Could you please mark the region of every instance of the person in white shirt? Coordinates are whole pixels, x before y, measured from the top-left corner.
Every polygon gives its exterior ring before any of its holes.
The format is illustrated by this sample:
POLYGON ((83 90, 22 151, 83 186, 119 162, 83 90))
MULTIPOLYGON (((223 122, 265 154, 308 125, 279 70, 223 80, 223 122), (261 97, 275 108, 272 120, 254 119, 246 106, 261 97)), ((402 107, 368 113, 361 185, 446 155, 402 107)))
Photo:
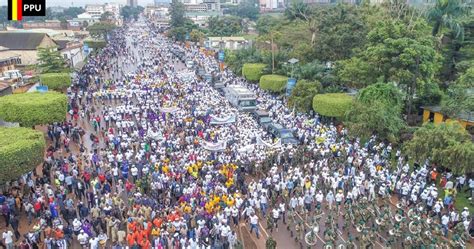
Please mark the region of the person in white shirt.
POLYGON ((3 233, 2 237, 6 246, 6 249, 12 249, 14 248, 13 239, 13 235, 12 231, 8 230, 5 230, 3 233))
POLYGON ((250 225, 251 227, 250 232, 251 234, 254 229, 255 229, 257 239, 259 239, 259 229, 258 220, 259 220, 258 216, 254 213, 252 213, 250 217, 250 225))
POLYGON ((444 214, 441 219, 441 223, 443 228, 443 233, 445 237, 448 235, 448 230, 449 220, 450 220, 448 215, 446 214, 444 214))
POLYGON ((280 210, 277 208, 273 208, 272 213, 272 217, 274 222, 274 226, 277 230, 278 232, 278 222, 280 214, 280 210))
POLYGON ((77 237, 78 240, 80 244, 83 248, 87 247, 88 242, 89 242, 88 240, 89 236, 85 233, 84 232, 82 229, 77 237))

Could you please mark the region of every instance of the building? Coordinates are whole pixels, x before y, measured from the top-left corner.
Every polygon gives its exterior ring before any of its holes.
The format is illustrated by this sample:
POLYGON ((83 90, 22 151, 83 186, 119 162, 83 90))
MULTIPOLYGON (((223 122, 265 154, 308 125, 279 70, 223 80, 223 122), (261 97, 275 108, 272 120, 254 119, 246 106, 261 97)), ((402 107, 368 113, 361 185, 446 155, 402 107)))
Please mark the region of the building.
POLYGON ((84 56, 83 49, 83 44, 84 43, 69 39, 57 39, 59 40, 54 40, 58 45, 58 49, 63 57, 68 62, 70 66, 77 68, 83 65, 83 62, 85 58, 84 56))
MULTIPOLYGON (((285 7, 285 3, 284 0, 259 0, 260 11, 262 12, 273 11, 286 8, 285 7)), ((317 0, 308 0, 311 1, 319 1, 317 0)), ((325 0, 321 0, 323 1, 325 0)))
POLYGON ((43 22, 37 21, 32 21, 24 22, 23 24, 23 28, 26 29, 37 29, 41 28, 46 29, 62 29, 61 24, 61 22, 57 20, 47 20, 43 22))
MULTIPOLYGON (((85 13, 89 15, 93 18, 100 19, 100 18, 105 11, 104 5, 94 4, 90 4, 85 6, 85 12, 81 14, 83 14, 85 13)), ((79 15, 78 16, 79 18, 79 15)))
POLYGON ((137 7, 138 5, 137 0, 127 0, 127 6, 133 7, 137 7))
POLYGON ((67 26, 68 30, 76 31, 80 31, 84 23, 78 20, 74 20, 75 19, 71 20, 68 20, 67 22, 67 26))
POLYGON ((473 129, 474 125, 474 112, 469 112, 459 113, 455 115, 453 116, 455 117, 448 117, 447 115, 443 114, 440 106, 424 106, 420 108, 424 109, 423 110, 423 122, 433 122, 434 124, 438 124, 444 122, 449 122, 453 120, 457 120, 460 124, 463 127, 468 130, 469 130, 473 129))
POLYGON ((37 63, 38 55, 38 48, 52 47, 56 47, 57 45, 54 41, 49 35, 45 33, 27 32, 14 32, 7 31, 3 32, 0 32, 0 46, 7 48, 11 53, 20 55, 20 61, 21 65, 33 65, 37 63))
POLYGON ((120 20, 120 10, 121 6, 119 4, 115 3, 108 3, 104 4, 104 10, 105 12, 109 12, 113 14, 114 19, 118 20, 119 18, 120 20))
POLYGON ((193 12, 186 12, 185 14, 186 18, 188 18, 196 24, 202 27, 204 27, 207 25, 207 21, 210 17, 215 16, 221 16, 222 14, 221 12, 211 11, 197 11, 193 12))
POLYGON ((87 26, 93 25, 95 23, 100 21, 100 18, 93 18, 90 14, 86 13, 82 13, 77 16, 77 18, 73 18, 72 21, 76 22, 80 22, 82 24, 84 24, 85 21, 87 24, 87 26))
POLYGON ((244 48, 247 48, 249 45, 249 41, 248 41, 243 37, 208 37, 206 41, 205 42, 205 47, 211 49, 218 50, 222 48, 228 49, 231 50, 236 50, 244 48))
POLYGON ((10 70, 14 70, 16 65, 22 64, 21 63, 21 58, 20 54, 11 51, 7 48, 2 46, 0 46, 0 74, 1 76, 3 72, 10 70))

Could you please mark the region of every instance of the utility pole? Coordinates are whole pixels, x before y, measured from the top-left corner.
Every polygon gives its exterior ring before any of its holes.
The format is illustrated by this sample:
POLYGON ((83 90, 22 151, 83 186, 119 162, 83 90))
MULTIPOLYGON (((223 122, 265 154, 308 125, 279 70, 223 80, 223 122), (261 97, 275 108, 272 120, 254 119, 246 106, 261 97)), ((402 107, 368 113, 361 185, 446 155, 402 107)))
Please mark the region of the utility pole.
POLYGON ((272 74, 274 73, 275 67, 274 48, 274 44, 273 33, 271 33, 271 44, 272 60, 272 74))

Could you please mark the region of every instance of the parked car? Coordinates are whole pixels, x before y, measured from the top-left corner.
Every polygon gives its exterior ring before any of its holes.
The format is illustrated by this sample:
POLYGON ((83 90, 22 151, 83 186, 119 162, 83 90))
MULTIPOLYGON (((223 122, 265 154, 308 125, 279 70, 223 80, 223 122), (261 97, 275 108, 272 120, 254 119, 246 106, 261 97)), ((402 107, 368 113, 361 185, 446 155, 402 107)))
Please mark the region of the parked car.
POLYGON ((299 144, 299 141, 294 137, 293 132, 289 129, 285 128, 281 125, 276 123, 271 123, 268 127, 267 131, 275 138, 281 139, 282 144, 299 144))
POLYGON ((252 112, 252 116, 256 119, 257 123, 261 125, 264 129, 267 129, 270 124, 271 124, 272 120, 270 117, 268 112, 262 110, 258 110, 258 109, 252 112))

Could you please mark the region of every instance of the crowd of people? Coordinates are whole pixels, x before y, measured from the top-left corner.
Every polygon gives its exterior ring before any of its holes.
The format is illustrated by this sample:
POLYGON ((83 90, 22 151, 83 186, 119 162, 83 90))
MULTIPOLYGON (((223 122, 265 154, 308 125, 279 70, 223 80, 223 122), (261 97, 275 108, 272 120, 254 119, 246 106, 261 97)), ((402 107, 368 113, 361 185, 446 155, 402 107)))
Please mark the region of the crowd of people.
MULTIPOLYGON (((280 100, 227 70, 219 72, 216 60, 196 47, 174 43, 148 25, 143 19, 113 31, 106 47, 92 57, 77 75, 68 93, 69 100, 67 121, 50 125, 47 130, 50 144, 41 170, 32 172, 13 184, 0 197, 1 210, 5 221, 3 243, 6 248, 68 248, 219 248, 237 248, 247 241, 239 241, 239 224, 246 223, 250 232, 258 239, 262 236, 260 226, 264 220, 270 232, 293 219, 303 219, 322 210, 335 210, 335 229, 345 222, 338 213, 348 217, 352 215, 350 206, 376 204, 406 211, 414 207, 422 209, 420 216, 429 217, 442 227, 439 237, 450 241, 449 228, 465 240, 474 232, 472 217, 467 207, 460 211, 454 208, 456 193, 460 191, 474 192, 474 179, 439 170, 428 162, 410 165, 401 152, 375 136, 365 143, 347 137, 345 130, 328 123, 324 123, 316 116, 295 113, 280 100), (272 137, 247 113, 239 112, 212 86, 196 76, 194 71, 184 68, 172 51, 182 51, 198 65, 219 76, 223 83, 243 85, 256 93, 259 109, 268 111, 273 121, 293 130, 301 145, 273 144, 272 137), (236 122, 215 125, 211 120, 234 115, 236 122), (29 229, 23 235, 19 231, 20 219, 25 219, 29 229)), ((382 231, 372 231, 376 224, 376 215, 371 220, 350 218, 343 235, 329 236, 329 225, 323 232, 327 243, 336 243, 339 236, 357 237, 370 229, 376 236, 385 237, 382 231), (364 223, 361 230, 355 228, 360 220, 364 223)), ((386 234, 395 227, 387 216, 386 234)), ((409 243, 403 239, 395 243, 409 243)))

